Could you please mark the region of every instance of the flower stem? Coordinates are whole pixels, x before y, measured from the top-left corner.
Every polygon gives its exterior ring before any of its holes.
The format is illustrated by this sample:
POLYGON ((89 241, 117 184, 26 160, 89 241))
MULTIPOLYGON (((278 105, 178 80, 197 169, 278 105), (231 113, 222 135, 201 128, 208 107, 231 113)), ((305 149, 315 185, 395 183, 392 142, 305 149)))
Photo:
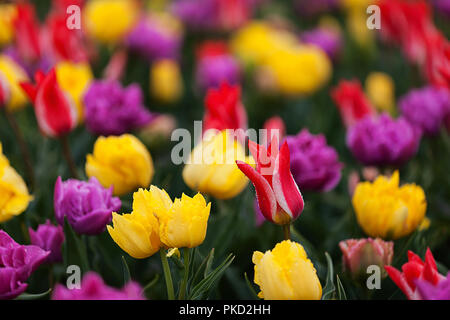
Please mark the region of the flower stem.
POLYGON ((162 263, 167 290, 169 300, 174 300, 174 292, 172 278, 170 270, 165 251, 162 247, 160 250, 161 261, 162 263))
POLYGON ((184 300, 185 296, 188 278, 189 270, 189 262, 190 252, 189 248, 185 247, 183 251, 184 253, 184 277, 180 288, 178 300, 184 300))
POLYGON ((32 164, 29 150, 27 146, 22 132, 14 116, 6 107, 1 108, 4 110, 5 116, 8 122, 12 129, 15 136, 21 152, 23 158, 27 179, 31 190, 35 189, 34 188, 34 170, 32 164))
POLYGON ((284 236, 284 240, 290 240, 290 228, 291 224, 289 223, 287 224, 286 224, 282 226, 283 228, 284 236))
POLYGON ((78 175, 75 163, 74 163, 67 137, 66 135, 62 135, 60 139, 62 146, 63 150, 63 154, 66 160, 69 167, 69 169, 73 178, 78 179, 78 175))

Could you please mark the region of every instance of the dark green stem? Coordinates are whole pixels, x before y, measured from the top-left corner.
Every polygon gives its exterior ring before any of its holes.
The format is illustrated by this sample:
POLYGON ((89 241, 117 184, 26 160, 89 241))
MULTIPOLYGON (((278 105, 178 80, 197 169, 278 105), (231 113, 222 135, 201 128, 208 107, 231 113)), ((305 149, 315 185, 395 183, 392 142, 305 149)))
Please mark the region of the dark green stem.
POLYGON ((168 262, 165 251, 162 247, 160 251, 161 260, 163 268, 166 285, 167 289, 168 299, 170 300, 174 300, 175 295, 174 294, 173 283, 171 274, 168 262))

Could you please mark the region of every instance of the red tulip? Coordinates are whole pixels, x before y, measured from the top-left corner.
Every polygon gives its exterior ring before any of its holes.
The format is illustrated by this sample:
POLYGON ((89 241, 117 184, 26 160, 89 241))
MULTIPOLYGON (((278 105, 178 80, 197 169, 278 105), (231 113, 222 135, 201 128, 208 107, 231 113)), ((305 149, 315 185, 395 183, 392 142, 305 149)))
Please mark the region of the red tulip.
POLYGON ((222 41, 206 41, 203 43, 197 48, 196 53, 197 59, 200 60, 206 57, 211 57, 224 55, 229 53, 228 47, 226 42, 222 41))
POLYGON ((367 116, 375 115, 375 111, 371 104, 363 92, 361 84, 358 80, 354 80, 350 81, 346 80, 341 80, 337 87, 333 88, 331 92, 331 96, 340 111, 341 117, 346 127, 353 125, 356 122, 367 116))
POLYGON ((417 280, 425 280, 435 285, 445 277, 438 273, 436 263, 430 250, 428 247, 425 257, 425 262, 417 255, 411 251, 408 251, 408 262, 402 266, 402 272, 391 266, 385 266, 385 269, 390 277, 394 282, 403 292, 409 300, 421 300, 421 296, 417 290, 415 284, 417 280))
POLYGON ((35 10, 33 5, 27 3, 17 4, 17 15, 13 22, 15 28, 16 40, 16 45, 19 53, 22 58, 27 61, 37 61, 41 56, 40 33, 40 27, 35 14, 35 10))
POLYGON ((279 141, 283 140, 286 134, 286 127, 282 118, 278 116, 274 116, 266 121, 263 126, 263 128, 266 132, 266 136, 263 136, 263 145, 267 145, 268 142, 272 140, 272 137, 278 135, 279 137, 279 141))
POLYGON ((249 148, 256 162, 256 170, 247 163, 240 161, 236 161, 239 168, 252 182, 255 187, 258 204, 264 217, 270 221, 277 224, 284 225, 289 223, 297 218, 302 212, 304 207, 304 203, 302 195, 290 171, 290 155, 289 148, 286 141, 279 150, 278 141, 275 136, 271 144, 268 149, 249 140, 249 148))
POLYGON ((77 125, 77 112, 74 103, 69 96, 64 93, 58 84, 55 70, 53 68, 49 73, 45 74, 39 71, 35 76, 36 86, 29 83, 21 83, 21 86, 28 95, 33 103, 38 124, 41 130, 45 135, 53 137, 60 137, 70 132, 77 125))
POLYGON ((247 116, 246 111, 240 99, 241 93, 241 89, 238 85, 233 86, 226 83, 222 83, 219 89, 214 89, 212 88, 207 91, 205 102, 206 108, 207 109, 204 118, 204 132, 210 129, 215 129, 221 131, 227 129, 247 129, 247 116))

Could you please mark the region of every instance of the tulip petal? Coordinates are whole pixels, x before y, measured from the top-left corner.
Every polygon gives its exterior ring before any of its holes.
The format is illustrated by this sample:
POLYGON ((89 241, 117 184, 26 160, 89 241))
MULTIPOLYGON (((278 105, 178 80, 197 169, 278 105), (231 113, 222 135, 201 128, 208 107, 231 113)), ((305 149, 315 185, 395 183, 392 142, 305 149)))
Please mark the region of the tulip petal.
POLYGON ((273 221, 273 217, 276 213, 277 209, 277 202, 274 194, 270 185, 267 180, 252 167, 248 164, 242 161, 237 160, 236 163, 239 168, 252 182, 255 188, 256 192, 257 200, 262 213, 268 220, 273 221))

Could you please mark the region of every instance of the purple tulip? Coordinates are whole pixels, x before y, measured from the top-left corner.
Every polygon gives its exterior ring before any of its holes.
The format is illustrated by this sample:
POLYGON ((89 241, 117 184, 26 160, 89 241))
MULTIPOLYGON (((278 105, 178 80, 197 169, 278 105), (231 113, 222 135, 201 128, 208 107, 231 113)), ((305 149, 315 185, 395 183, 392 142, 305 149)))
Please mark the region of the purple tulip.
POLYGON ((50 255, 48 257, 46 261, 50 263, 62 261, 62 245, 65 239, 63 228, 60 226, 55 226, 51 224, 50 220, 47 220, 45 224, 39 225, 36 231, 30 228, 29 229, 30 240, 32 245, 35 245, 47 251, 50 251, 50 255))
POLYGON ((164 59, 165 58, 174 59, 178 58, 181 44, 181 39, 180 35, 168 29, 159 23, 158 20, 145 18, 141 20, 128 35, 126 41, 127 46, 132 50, 140 54, 150 60, 164 59))
POLYGON ((438 12, 450 18, 450 0, 434 0, 433 3, 434 6, 438 12))
POLYGON ((342 43, 341 38, 339 33, 330 29, 324 28, 318 28, 313 30, 307 31, 302 33, 301 39, 304 43, 311 44, 315 45, 320 48, 328 55, 330 59, 335 60, 341 48, 342 43))
POLYGON ((291 156, 291 170, 295 180, 301 190, 305 190, 321 192, 325 192, 331 190, 339 183, 341 176, 341 171, 343 164, 338 161, 338 155, 335 149, 327 145, 325 136, 322 134, 316 135, 312 135, 307 129, 303 129, 300 133, 295 136, 287 136, 286 140, 288 144, 291 156))
POLYGON ((141 89, 137 84, 133 84, 124 89, 118 81, 96 81, 91 84, 84 97, 85 111, 85 120, 87 128, 93 133, 106 136, 111 135, 118 135, 129 132, 135 129, 144 127, 150 123, 155 117, 143 104, 143 97, 141 89))
POLYGON ((83 278, 80 289, 72 289, 70 290, 60 284, 56 285, 53 293, 52 300, 146 300, 142 294, 143 291, 139 284, 135 282, 130 282, 121 290, 107 286, 99 275, 93 272, 88 272, 83 278))
POLYGON ((66 217, 70 225, 77 233, 81 234, 94 235, 102 233, 105 229, 107 224, 111 222, 112 216, 112 212, 118 211, 121 206, 120 198, 112 196, 113 191, 113 187, 106 189, 101 185, 95 177, 91 177, 88 182, 71 179, 63 182, 60 176, 55 183, 54 200, 54 208, 56 218, 59 224, 64 225, 64 217, 66 217))
POLYGON ((7 233, 0 229, 0 300, 5 299, 12 299, 18 296, 26 290, 27 286, 25 282, 36 269, 46 260, 50 253, 50 252, 33 245, 21 245, 15 242, 7 233))
POLYGON ((200 87, 205 90, 211 87, 219 87, 222 82, 226 82, 230 84, 236 84, 239 82, 240 72, 239 64, 232 55, 226 54, 221 55, 213 56, 208 56, 200 59, 197 66, 196 72, 196 76, 197 82, 200 87))
POLYGON ((402 165, 416 153, 419 145, 421 136, 420 132, 406 121, 404 118, 392 119, 388 114, 384 113, 378 117, 365 117, 348 129, 347 136, 347 145, 355 157, 366 166, 374 165, 375 166, 385 166, 389 165, 398 166, 402 165))
POLYGON ((450 271, 447 275, 447 277, 442 280, 436 285, 434 285, 425 280, 417 280, 416 285, 419 292, 423 300, 450 300, 450 271))
POLYGON ((441 127, 445 122, 446 117, 450 116, 450 92, 446 89, 429 86, 419 89, 412 90, 406 95, 400 99, 399 106, 403 116, 408 121, 414 126, 423 131, 424 134, 428 136, 433 136, 438 134, 441 127))

